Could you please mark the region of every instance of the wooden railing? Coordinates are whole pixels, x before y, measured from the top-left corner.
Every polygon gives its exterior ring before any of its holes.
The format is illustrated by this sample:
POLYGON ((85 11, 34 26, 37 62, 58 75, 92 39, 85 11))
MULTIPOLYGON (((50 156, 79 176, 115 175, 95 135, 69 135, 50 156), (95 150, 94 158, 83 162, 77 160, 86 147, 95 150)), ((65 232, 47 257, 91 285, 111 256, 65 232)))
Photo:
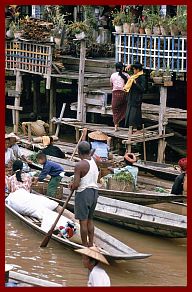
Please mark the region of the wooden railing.
POLYGON ((6 70, 16 70, 21 72, 25 72, 40 75, 47 79, 46 86, 47 89, 50 89, 50 80, 52 64, 52 46, 50 45, 36 44, 31 42, 19 41, 7 41, 6 44, 5 54, 6 70))
POLYGON ((164 70, 169 67, 171 71, 176 72, 187 72, 187 41, 186 37, 180 36, 176 37, 172 36, 162 36, 134 34, 115 34, 116 41, 115 42, 116 58, 116 62, 122 62, 125 64, 132 64, 136 61, 142 63, 145 69, 150 69, 155 70, 156 68, 164 70))

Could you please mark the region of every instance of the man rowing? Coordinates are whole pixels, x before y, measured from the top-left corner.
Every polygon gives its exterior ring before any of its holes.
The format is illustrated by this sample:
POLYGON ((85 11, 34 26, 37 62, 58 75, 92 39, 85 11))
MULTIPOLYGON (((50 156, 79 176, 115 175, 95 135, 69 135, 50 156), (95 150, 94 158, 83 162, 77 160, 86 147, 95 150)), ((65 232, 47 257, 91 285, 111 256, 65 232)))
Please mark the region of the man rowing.
POLYGON ((95 208, 97 203, 98 193, 98 187, 97 183, 99 172, 96 164, 90 153, 91 152, 91 148, 89 143, 85 141, 81 141, 78 147, 78 154, 81 159, 81 161, 76 164, 74 174, 74 181, 70 185, 71 190, 76 190, 75 199, 75 218, 79 220, 82 243, 85 246, 89 246, 89 247, 93 246, 94 231, 93 216, 95 208))

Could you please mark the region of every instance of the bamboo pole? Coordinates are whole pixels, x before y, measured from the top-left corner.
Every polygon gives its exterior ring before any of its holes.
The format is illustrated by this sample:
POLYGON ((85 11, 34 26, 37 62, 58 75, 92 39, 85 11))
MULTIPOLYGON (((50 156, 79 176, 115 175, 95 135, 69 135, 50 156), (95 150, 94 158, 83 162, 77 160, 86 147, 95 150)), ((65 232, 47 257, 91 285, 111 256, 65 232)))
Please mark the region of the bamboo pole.
POLYGON ((81 40, 80 51, 80 58, 79 71, 78 88, 78 96, 77 113, 77 120, 79 120, 85 122, 85 118, 84 111, 85 111, 84 104, 84 98, 85 100, 84 93, 84 73, 85 65, 86 47, 86 42, 83 38, 83 40, 81 40))

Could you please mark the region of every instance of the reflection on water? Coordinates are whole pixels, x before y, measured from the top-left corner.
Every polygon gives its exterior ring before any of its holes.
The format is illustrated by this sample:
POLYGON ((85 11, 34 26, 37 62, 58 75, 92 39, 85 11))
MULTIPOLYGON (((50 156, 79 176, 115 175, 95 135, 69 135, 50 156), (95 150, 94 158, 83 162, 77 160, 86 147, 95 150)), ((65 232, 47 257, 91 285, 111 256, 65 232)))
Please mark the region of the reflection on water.
MULTIPOLYGON (((130 231, 100 222, 96 222, 97 226, 125 243, 140 252, 153 254, 150 258, 140 260, 122 261, 114 262, 109 266, 105 267, 111 279, 112 286, 142 286, 146 285, 163 286, 185 286, 187 281, 186 261, 186 239, 167 239, 138 233, 130 231)), ((67 280, 67 286, 86 286, 88 273, 86 269, 83 268, 80 255, 66 248, 62 245, 54 241, 50 241, 48 247, 43 249, 39 247, 42 240, 42 236, 27 226, 22 223, 12 215, 6 212, 6 262, 14 265, 16 271, 52 281, 62 284, 62 280, 67 280)), ((180 208, 180 206, 174 206, 173 208, 180 208)), ((180 209, 179 213, 184 211, 180 209)))

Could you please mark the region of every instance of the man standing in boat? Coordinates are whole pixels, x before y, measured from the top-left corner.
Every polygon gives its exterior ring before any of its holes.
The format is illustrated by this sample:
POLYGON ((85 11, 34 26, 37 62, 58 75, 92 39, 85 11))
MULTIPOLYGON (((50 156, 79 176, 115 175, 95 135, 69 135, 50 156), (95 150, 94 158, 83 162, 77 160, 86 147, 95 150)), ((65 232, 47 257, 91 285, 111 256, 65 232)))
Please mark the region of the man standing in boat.
POLYGON ((70 185, 70 190, 76 190, 75 199, 75 218, 79 220, 80 224, 80 229, 82 244, 89 247, 93 246, 94 231, 93 216, 95 208, 97 203, 98 193, 98 187, 97 183, 99 172, 96 164, 90 153, 91 149, 89 142, 83 141, 78 145, 78 154, 81 159, 81 161, 76 164, 74 174, 74 181, 70 185))

